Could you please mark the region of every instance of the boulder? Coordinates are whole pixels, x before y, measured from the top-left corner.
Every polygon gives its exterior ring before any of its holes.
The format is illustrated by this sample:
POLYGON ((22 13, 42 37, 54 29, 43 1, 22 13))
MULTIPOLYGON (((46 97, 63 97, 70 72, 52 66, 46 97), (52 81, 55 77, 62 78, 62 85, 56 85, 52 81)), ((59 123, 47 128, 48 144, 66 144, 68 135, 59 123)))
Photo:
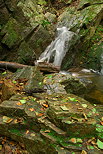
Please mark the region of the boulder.
POLYGON ((41 91, 42 93, 43 91, 43 76, 37 67, 33 66, 29 67, 27 67, 20 70, 18 71, 20 72, 17 71, 12 78, 14 80, 24 80, 22 79, 26 80, 26 82, 24 86, 24 91, 28 93, 28 94, 30 93, 31 95, 34 91, 34 94, 36 91, 36 93, 41 91))

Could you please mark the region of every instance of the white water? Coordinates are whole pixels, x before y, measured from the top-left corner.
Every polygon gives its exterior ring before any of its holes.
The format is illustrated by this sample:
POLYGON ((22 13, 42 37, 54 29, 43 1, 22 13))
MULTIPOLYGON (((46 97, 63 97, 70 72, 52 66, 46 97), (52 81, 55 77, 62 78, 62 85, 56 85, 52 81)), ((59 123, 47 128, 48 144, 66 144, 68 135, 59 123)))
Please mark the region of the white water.
POLYGON ((103 76, 103 52, 101 55, 101 73, 103 76))
POLYGON ((68 51, 73 39, 73 38, 76 34, 73 32, 69 31, 66 27, 61 27, 63 28, 57 28, 58 34, 54 41, 51 42, 51 43, 41 55, 39 58, 39 61, 38 59, 37 63, 40 62, 45 62, 52 63, 56 66, 61 66, 62 61, 67 51, 68 51))

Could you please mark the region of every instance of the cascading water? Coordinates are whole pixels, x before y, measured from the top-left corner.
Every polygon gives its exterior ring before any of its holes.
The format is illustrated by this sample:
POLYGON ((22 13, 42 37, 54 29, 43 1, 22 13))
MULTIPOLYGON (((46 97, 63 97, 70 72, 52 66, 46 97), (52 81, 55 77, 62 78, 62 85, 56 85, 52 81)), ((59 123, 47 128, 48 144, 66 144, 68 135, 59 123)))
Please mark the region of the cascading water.
POLYGON ((101 73, 103 76, 103 52, 101 55, 101 73))
POLYGON ((39 58, 40 59, 36 62, 45 62, 52 63, 56 66, 61 66, 62 61, 66 53, 69 49, 71 43, 74 37, 75 36, 77 35, 73 32, 68 30, 67 27, 63 27, 61 28, 57 28, 58 34, 54 41, 51 42, 51 43, 41 55, 39 58))

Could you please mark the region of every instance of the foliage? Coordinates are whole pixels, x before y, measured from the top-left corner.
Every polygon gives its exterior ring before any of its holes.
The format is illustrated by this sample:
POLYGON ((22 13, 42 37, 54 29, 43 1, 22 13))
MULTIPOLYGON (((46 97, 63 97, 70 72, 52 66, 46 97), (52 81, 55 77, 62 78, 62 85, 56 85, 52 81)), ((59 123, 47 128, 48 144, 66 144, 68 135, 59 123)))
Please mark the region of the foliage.
POLYGON ((47 20, 42 20, 41 23, 42 26, 45 27, 50 24, 52 24, 47 20))
POLYGON ((44 0, 38 0, 38 4, 41 5, 46 5, 48 3, 44 0))

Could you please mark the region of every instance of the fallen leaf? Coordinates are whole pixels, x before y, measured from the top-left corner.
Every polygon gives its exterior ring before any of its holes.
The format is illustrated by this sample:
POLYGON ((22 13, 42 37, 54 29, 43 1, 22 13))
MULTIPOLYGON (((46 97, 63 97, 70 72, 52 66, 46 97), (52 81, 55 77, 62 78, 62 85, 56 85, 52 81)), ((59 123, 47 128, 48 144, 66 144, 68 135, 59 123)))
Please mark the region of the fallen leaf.
POLYGON ((34 133, 29 134, 33 137, 36 136, 34 133))
POLYGON ((76 143, 76 138, 71 138, 69 141, 73 143, 76 143))
POLYGON ((1 74, 4 75, 8 73, 6 71, 1 74))
POLYGON ((46 130, 43 132, 47 133, 50 133, 50 130, 46 130))
POLYGON ((100 124, 103 125, 103 121, 101 121, 100 124))
POLYGON ((5 116, 3 116, 3 122, 6 123, 10 123, 13 119, 9 117, 5 116))
POLYGON ((81 154, 86 154, 88 153, 84 150, 82 150, 81 154))
POLYGON ((87 104, 82 104, 82 107, 87 108, 87 104))
POLYGON ((6 142, 7 138, 5 136, 2 141, 2 145, 3 144, 6 142))
POLYGON ((96 109, 94 107, 92 110, 93 113, 96 113, 96 109))
POLYGON ((29 132, 29 130, 27 130, 26 133, 27 135, 29 132))
POLYGON ((98 139, 97 142, 97 144, 98 148, 103 149, 103 142, 98 139))
POLYGON ((83 113, 83 115, 85 119, 85 120, 89 120, 88 119, 85 113, 83 113))
POLYGON ((18 82, 14 80, 11 82, 15 84, 18 82))
POLYGON ((20 100, 21 103, 24 104, 26 103, 26 100, 20 100))
POLYGON ((82 143, 83 142, 81 138, 77 138, 77 143, 82 143))
POLYGON ((42 85, 42 82, 39 82, 39 85, 42 85))
POLYGON ((78 100, 74 98, 68 97, 70 100, 71 101, 77 102, 78 100))
POLYGON ((28 109, 32 112, 35 111, 34 108, 30 108, 28 109))
POLYGON ((39 113, 40 114, 36 115, 40 117, 44 115, 43 113, 39 113))
POLYGON ((15 142, 11 141, 8 143, 11 144, 13 146, 17 145, 16 144, 15 142))
POLYGON ((94 149, 94 146, 90 145, 87 145, 87 149, 90 150, 94 149))
POLYGON ((23 119, 22 118, 18 118, 14 120, 14 123, 19 123, 23 122, 23 119))
POLYGON ((23 105, 21 104, 23 103, 20 102, 16 103, 18 106, 23 105))
POLYGON ((62 110, 66 111, 69 110, 66 106, 60 106, 62 110))
POLYGON ((48 108, 48 104, 41 104, 45 107, 48 108))

